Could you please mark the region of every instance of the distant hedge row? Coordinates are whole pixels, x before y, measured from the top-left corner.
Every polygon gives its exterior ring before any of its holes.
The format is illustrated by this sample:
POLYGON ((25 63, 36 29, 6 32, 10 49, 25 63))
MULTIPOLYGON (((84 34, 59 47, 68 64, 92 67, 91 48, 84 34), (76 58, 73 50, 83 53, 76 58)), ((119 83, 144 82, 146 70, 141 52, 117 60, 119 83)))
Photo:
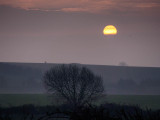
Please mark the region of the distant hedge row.
POLYGON ((17 107, 4 108, 0 108, 0 120, 160 120, 160 110, 158 110, 154 111, 149 109, 143 110, 140 107, 136 106, 119 105, 115 104, 104 104, 99 106, 89 105, 82 108, 77 109, 79 110, 73 111, 72 109, 69 105, 63 104, 65 105, 57 106, 45 106, 43 107, 31 105, 25 105, 17 107))

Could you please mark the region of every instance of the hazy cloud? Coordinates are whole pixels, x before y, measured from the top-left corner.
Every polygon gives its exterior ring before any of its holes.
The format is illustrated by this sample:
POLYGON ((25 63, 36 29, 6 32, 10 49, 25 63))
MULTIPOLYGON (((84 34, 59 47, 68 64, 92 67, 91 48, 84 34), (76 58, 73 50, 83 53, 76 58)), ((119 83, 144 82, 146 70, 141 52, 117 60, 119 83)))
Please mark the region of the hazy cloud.
POLYGON ((159 0, 140 0, 142 1, 136 0, 133 1, 129 0, 0 0, 0 5, 6 5, 10 6, 27 10, 34 10, 51 11, 55 11, 74 12, 89 12, 93 13, 100 12, 108 12, 112 10, 124 11, 133 10, 140 10, 147 9, 160 8, 160 4, 159 0))

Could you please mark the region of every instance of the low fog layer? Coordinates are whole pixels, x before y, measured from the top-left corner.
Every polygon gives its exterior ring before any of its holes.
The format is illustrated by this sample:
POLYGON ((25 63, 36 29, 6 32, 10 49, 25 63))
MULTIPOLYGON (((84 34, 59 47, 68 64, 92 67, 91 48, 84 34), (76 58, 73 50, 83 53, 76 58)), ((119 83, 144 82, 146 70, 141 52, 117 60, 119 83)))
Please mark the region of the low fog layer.
MULTIPOLYGON (((101 75, 104 81, 105 93, 110 94, 148 94, 155 95, 160 94, 160 68, 148 67, 138 67, 118 66, 97 65, 83 65, 90 69, 96 74, 101 75)), ((46 91, 42 82, 44 72, 58 64, 40 63, 0 63, 0 93, 46 93, 46 91)), ((83 64, 79 64, 77 65, 81 65, 83 64)))

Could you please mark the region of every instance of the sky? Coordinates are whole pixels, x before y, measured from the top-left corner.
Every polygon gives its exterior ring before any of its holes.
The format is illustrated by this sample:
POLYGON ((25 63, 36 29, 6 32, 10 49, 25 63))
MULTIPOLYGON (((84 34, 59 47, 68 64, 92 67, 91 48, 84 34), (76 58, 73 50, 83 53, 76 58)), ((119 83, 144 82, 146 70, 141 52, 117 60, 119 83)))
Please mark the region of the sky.
POLYGON ((45 62, 52 63, 78 63, 87 64, 110 65, 120 65, 120 63, 125 63, 126 65, 135 66, 160 67, 160 13, 160 0, 133 0, 135 1, 127 0, 0 0, 0 62, 22 62, 41 63, 45 62), (118 34, 110 36, 103 35, 103 30, 106 25, 113 25, 117 28, 118 34))

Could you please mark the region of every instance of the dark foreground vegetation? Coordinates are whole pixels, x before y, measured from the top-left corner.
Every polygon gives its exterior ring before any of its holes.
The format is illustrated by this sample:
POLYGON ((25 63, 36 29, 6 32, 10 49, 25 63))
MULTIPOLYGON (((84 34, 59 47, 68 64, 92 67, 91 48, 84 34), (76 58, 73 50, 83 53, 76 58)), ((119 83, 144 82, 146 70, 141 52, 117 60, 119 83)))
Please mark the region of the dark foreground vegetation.
POLYGON ((53 106, 47 106, 43 107, 31 105, 25 105, 17 107, 4 108, 0 108, 0 120, 160 120, 160 110, 153 111, 149 109, 143 110, 140 107, 136 106, 131 106, 123 105, 111 104, 107 103, 99 106, 89 105, 82 108, 78 108, 77 110, 73 110, 70 105, 64 105, 66 104, 57 107, 53 106))

